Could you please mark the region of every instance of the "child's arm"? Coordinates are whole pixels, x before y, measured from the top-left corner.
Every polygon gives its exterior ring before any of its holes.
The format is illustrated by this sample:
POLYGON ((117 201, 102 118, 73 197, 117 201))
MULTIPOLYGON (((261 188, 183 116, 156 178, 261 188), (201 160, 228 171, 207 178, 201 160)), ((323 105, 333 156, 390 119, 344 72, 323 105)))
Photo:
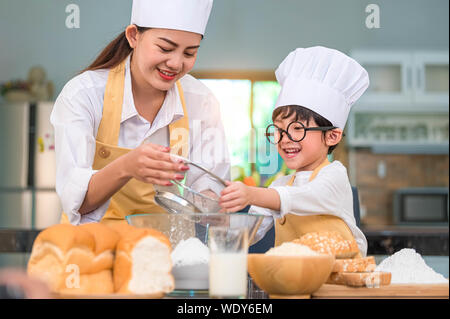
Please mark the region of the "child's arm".
POLYGON ((248 186, 240 182, 227 182, 227 187, 221 192, 221 196, 219 202, 222 208, 221 212, 236 212, 244 208, 248 205, 253 205, 279 211, 280 209, 280 197, 278 193, 275 189, 248 186))

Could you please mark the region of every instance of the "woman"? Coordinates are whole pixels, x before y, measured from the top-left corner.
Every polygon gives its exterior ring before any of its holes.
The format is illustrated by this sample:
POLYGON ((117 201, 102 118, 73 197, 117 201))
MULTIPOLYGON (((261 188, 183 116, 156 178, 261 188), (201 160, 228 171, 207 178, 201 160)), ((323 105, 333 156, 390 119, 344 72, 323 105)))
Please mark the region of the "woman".
MULTIPOLYGON (((61 222, 76 224, 91 222, 124 222, 125 216, 135 213, 165 211, 154 203, 154 185, 171 185, 170 180, 181 180, 188 168, 183 163, 171 160, 171 153, 193 158, 200 154, 202 163, 220 177, 229 178, 229 167, 228 152, 221 122, 218 102, 206 87, 187 73, 193 68, 212 6, 212 0, 133 0, 131 23, 122 34, 109 44, 85 71, 68 82, 56 100, 51 119, 55 132, 57 167, 56 191, 60 197, 64 211, 61 222), (202 132, 210 129, 214 131, 214 148, 202 139, 202 132)), ((219 192, 202 172, 189 172, 185 183, 198 191, 211 194, 219 192)))

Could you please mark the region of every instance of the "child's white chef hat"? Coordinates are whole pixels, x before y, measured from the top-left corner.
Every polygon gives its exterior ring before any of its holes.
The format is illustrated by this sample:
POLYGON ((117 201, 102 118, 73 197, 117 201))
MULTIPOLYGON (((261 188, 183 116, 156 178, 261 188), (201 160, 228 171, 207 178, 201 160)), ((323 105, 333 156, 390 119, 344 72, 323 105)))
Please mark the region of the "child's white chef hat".
POLYGON ((369 79, 367 71, 353 59, 336 50, 318 46, 307 48, 299 48, 293 51, 284 59, 275 72, 276 78, 282 87, 274 108, 289 105, 298 105, 310 109, 327 119, 335 126, 343 129, 347 120, 352 104, 362 95, 369 85, 369 79))
POLYGON ((204 35, 206 27, 213 4, 213 0, 133 0, 131 23, 141 27, 158 28, 170 29, 186 31, 197 33, 204 35))

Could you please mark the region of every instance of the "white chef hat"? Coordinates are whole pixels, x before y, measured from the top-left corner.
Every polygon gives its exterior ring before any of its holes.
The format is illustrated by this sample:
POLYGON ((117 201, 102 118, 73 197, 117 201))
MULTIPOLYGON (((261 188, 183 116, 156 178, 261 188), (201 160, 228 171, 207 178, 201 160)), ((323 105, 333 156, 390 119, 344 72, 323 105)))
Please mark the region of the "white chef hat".
POLYGON ((276 78, 282 87, 274 108, 289 105, 299 105, 314 111, 328 120, 335 126, 343 129, 347 120, 350 109, 354 102, 362 95, 369 85, 369 79, 367 71, 353 59, 339 51, 319 46, 307 48, 299 48, 293 51, 284 59, 275 72, 276 78))
POLYGON ((212 7, 213 0, 133 0, 132 11, 131 24, 135 24, 142 27, 170 29, 194 32, 204 35, 205 30, 212 7))

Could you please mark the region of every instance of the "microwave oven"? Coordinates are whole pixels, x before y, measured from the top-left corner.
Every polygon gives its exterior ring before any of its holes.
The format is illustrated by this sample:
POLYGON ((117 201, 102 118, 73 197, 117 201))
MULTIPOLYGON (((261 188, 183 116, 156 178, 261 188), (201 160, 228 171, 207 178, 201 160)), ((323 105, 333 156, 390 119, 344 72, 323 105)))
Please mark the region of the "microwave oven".
POLYGON ((394 194, 394 205, 393 212, 395 224, 399 225, 436 226, 449 226, 449 205, 448 188, 442 187, 425 187, 423 188, 404 188, 396 190, 394 194))

